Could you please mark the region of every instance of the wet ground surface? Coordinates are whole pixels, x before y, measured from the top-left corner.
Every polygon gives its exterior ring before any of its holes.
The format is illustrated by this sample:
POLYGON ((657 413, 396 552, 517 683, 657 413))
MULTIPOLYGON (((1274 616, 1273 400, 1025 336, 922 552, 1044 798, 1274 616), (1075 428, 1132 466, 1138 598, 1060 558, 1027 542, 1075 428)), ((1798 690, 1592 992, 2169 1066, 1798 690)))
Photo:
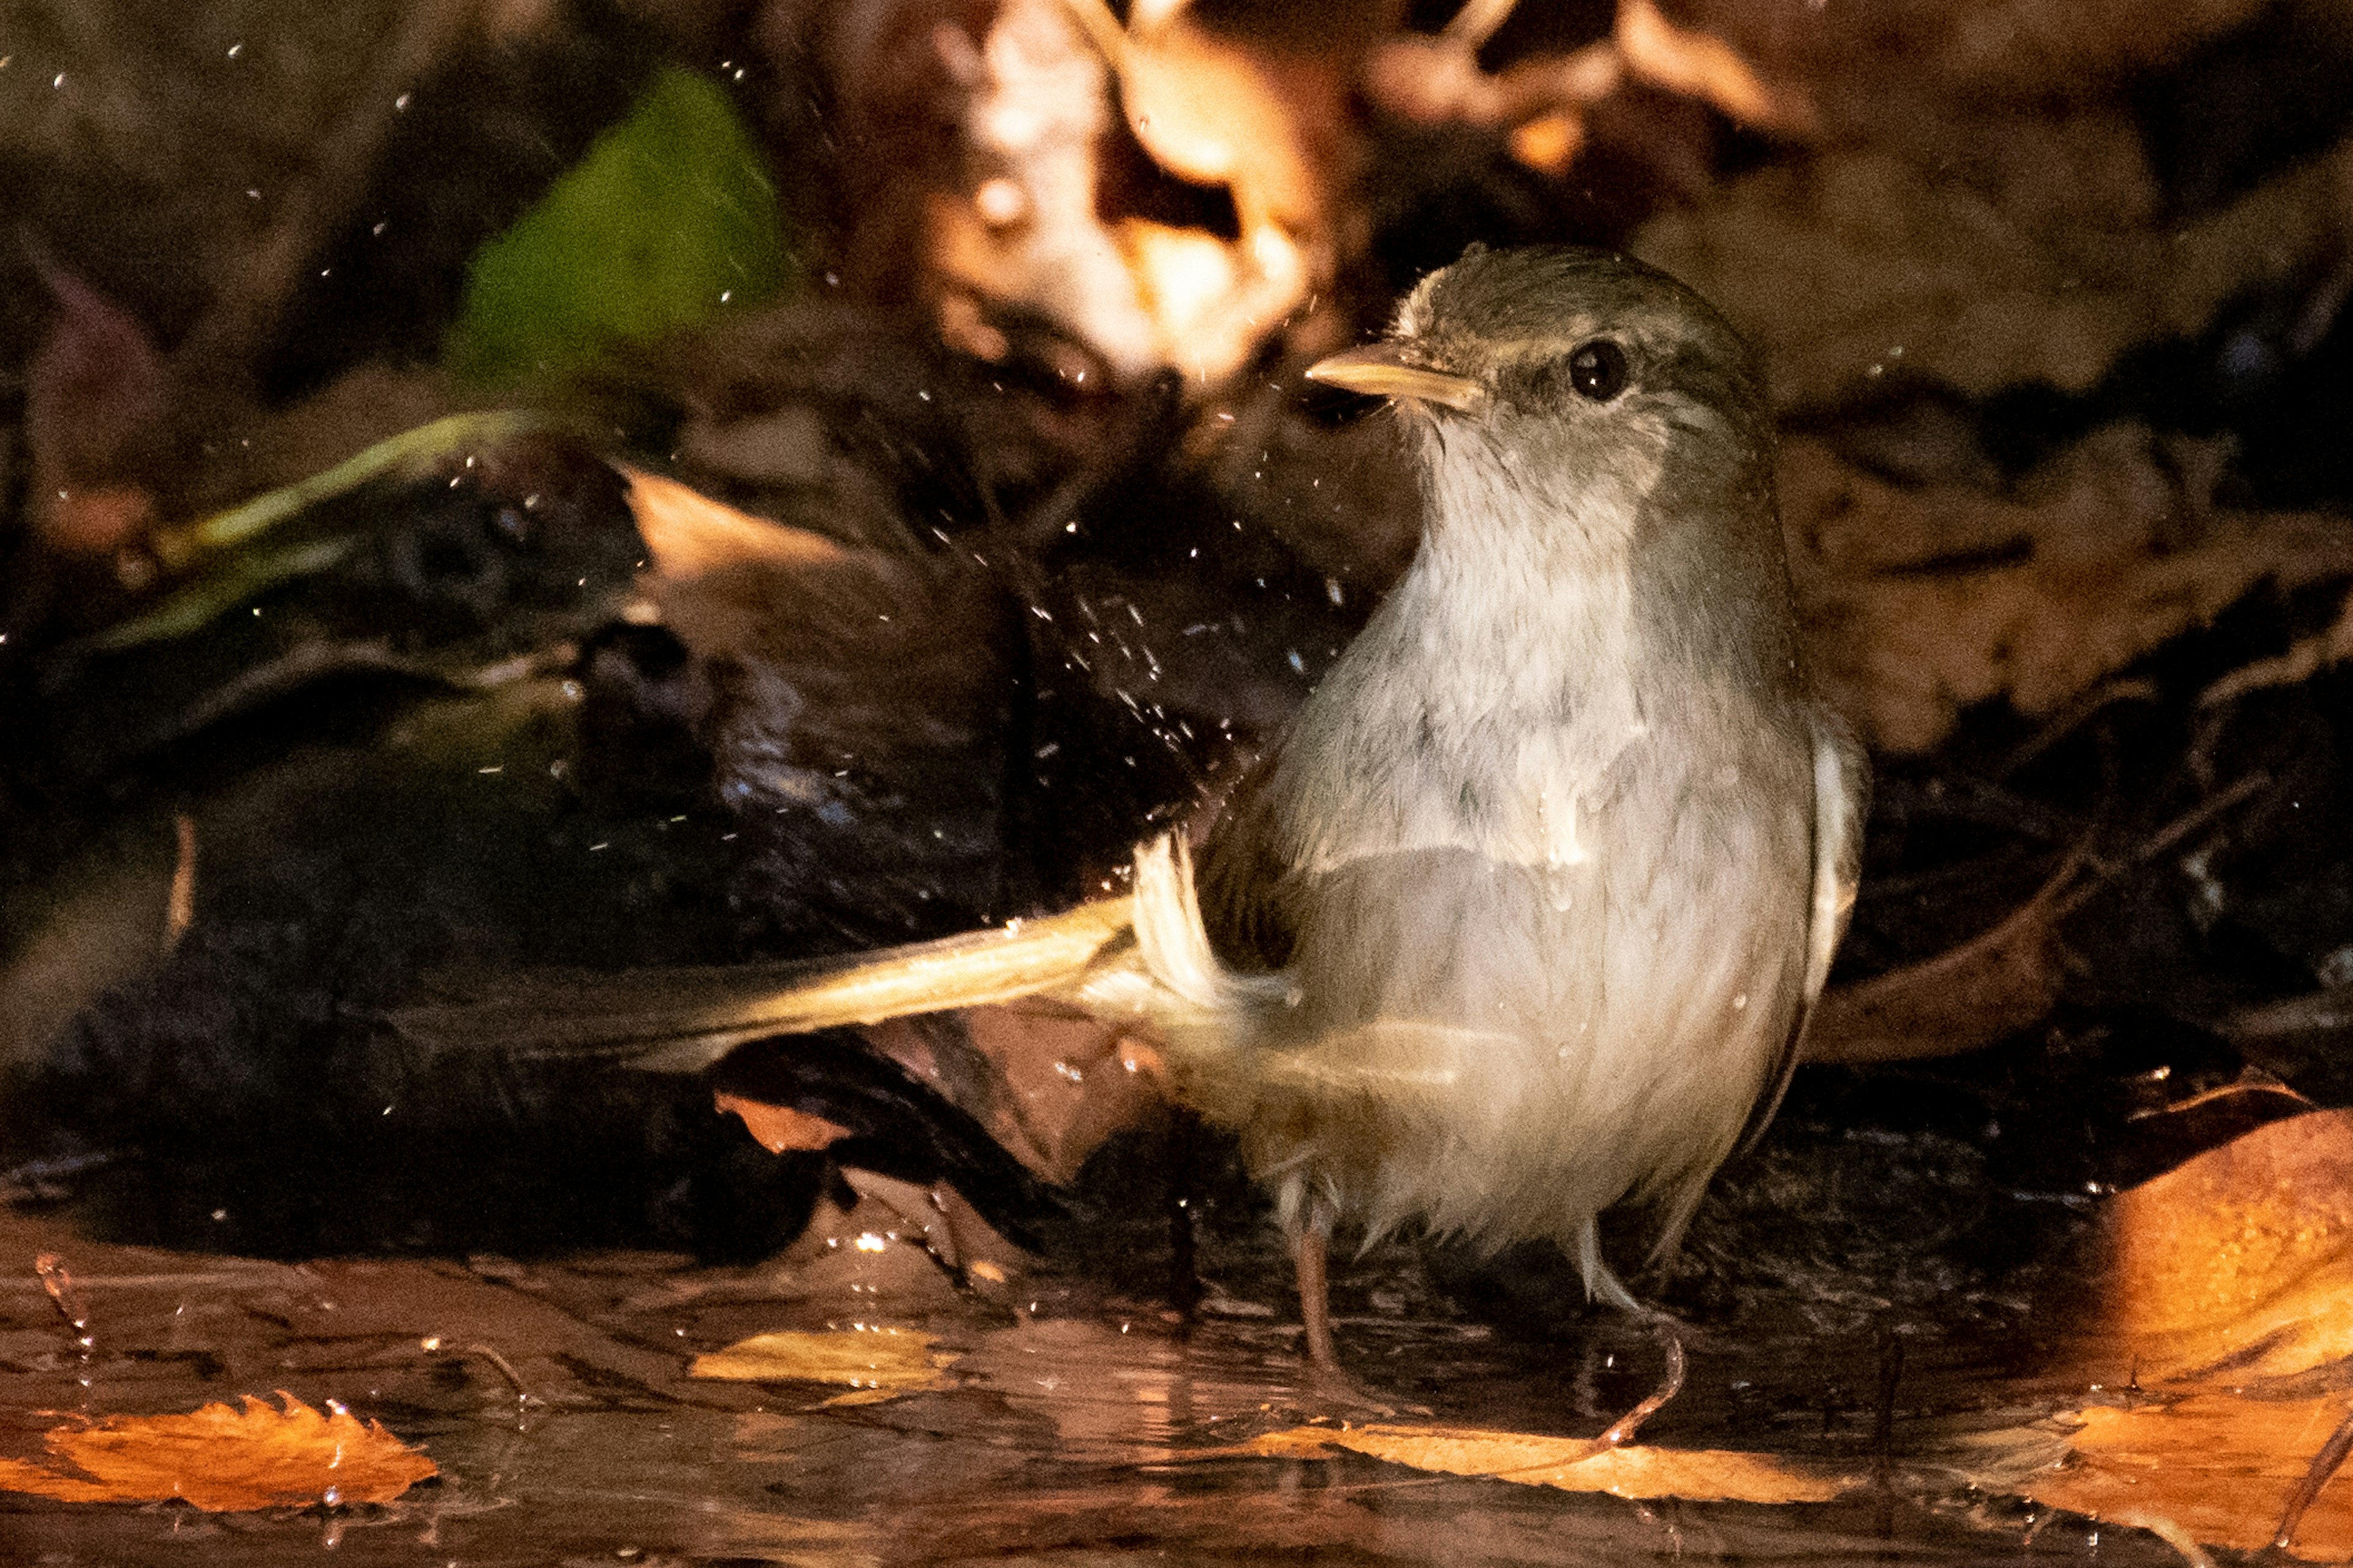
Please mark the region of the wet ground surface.
MULTIPOLYGON (((0 1493, 0 1560, 54 1564, 347 1562, 435 1564, 729 1563, 837 1564, 1007 1562, 1943 1563, 2180 1561, 2159 1541, 1978 1492, 1941 1464, 1960 1431, 2030 1421, 2081 1390, 2063 1374, 2017 1373, 2015 1349, 1989 1336, 1915 1336, 1890 1390, 1887 1335, 1817 1330, 1793 1307, 1770 1329, 1688 1326, 1689 1384, 1642 1435, 1661 1446, 1762 1450, 1875 1477, 1839 1503, 1767 1506, 1633 1500, 1421 1472, 1365 1458, 1268 1458, 1236 1452, 1249 1437, 1316 1416, 1321 1397, 1297 1380, 1294 1311, 1272 1238, 1211 1241, 1200 1258, 1208 1295, 1190 1326, 1163 1301, 1113 1293, 1113 1268, 1043 1270, 982 1296, 960 1289, 920 1247, 862 1227, 888 1222, 860 1210, 819 1226, 781 1261, 715 1270, 669 1254, 616 1253, 529 1264, 491 1258, 281 1263, 96 1244, 55 1215, 0 1219, 0 1452, 29 1455, 62 1413, 156 1414, 278 1389, 317 1405, 337 1400, 428 1452, 442 1473, 389 1506, 206 1516, 180 1505, 73 1505, 0 1493), (842 1391, 812 1382, 717 1382, 688 1374, 691 1358, 765 1331, 921 1330, 957 1357, 935 1387, 867 1405, 825 1405, 842 1391), (82 1352, 32 1267, 44 1251, 63 1256, 85 1300, 94 1343, 82 1352)), ((1454 1425, 1590 1437, 1651 1389, 1662 1366, 1660 1344, 1637 1322, 1597 1315, 1538 1342, 1472 1320, 1430 1289, 1415 1253, 1388 1247, 1339 1271, 1344 1351, 1366 1381, 1454 1425)))

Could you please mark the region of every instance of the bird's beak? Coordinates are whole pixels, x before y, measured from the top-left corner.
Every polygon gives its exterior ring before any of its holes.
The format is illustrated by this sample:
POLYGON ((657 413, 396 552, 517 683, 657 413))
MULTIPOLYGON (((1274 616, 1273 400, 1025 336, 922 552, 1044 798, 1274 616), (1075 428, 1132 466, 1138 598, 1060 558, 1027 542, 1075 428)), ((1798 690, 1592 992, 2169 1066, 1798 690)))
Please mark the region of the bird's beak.
POLYGON ((1474 412, 1488 400, 1486 387, 1472 379, 1408 363, 1398 344, 1387 342, 1350 350, 1326 357, 1309 367, 1304 374, 1311 380, 1368 395, 1434 403, 1460 412, 1474 412))

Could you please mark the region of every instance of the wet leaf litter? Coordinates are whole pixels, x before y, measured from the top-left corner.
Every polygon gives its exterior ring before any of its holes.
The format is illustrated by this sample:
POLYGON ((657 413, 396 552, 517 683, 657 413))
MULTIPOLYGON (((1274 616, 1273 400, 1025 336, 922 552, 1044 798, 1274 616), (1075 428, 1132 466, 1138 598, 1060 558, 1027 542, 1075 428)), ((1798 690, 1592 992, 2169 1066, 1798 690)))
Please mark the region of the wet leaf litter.
MULTIPOLYGON (((1545 1430, 1577 1400, 1633 1403, 1657 1371, 1649 1335, 1597 1332, 1611 1348, 1506 1343, 1425 1295, 1366 1320, 1447 1415, 1419 1422, 1297 1424, 1288 1331, 1246 1300, 1281 1293, 1280 1259, 1215 1248, 1227 1286, 1185 1333, 1160 1310, 1041 1270, 1010 1317, 959 1295, 923 1247, 860 1226, 890 1212, 861 1207, 779 1265, 710 1271, 652 1254, 531 1266, 502 1259, 291 1266, 79 1244, 65 1286, 89 1330, 86 1352, 37 1275, 20 1273, 5 1325, 11 1458, 0 1482, 75 1506, 176 1497, 201 1510, 279 1510, 280 1521, 246 1541, 259 1553, 315 1550, 319 1523, 295 1524, 283 1510, 326 1507, 357 1540, 423 1531, 451 1549, 497 1559, 509 1521, 543 1540, 554 1508, 588 1541, 627 1521, 633 1540, 691 1555, 855 1546, 887 1516, 910 1561, 953 1561, 1033 1528, 1071 1545, 1137 1531, 1187 1552, 1238 1547, 1243 1510, 1276 1509, 1278 1539, 1436 1543, 1482 1495, 1432 1492, 1442 1486, 1600 1494, 1679 1512, 1552 1517, 1564 1541, 1669 1556, 1696 1537, 1733 1549, 1752 1527, 1701 1505, 1804 1506, 1825 1542, 1851 1531, 1859 1548, 1886 1506, 1921 1510, 1912 1531, 1978 1532, 1989 1505, 2026 1519, 2034 1507, 2235 1551, 2266 1544, 2347 1411, 2342 1394, 2305 1394, 2292 1380, 2329 1367, 2330 1323, 2313 1312, 2306 1354, 2284 1359, 2260 1307, 2296 1289, 2334 1257, 2311 1215, 2274 1206, 2269 1228, 2246 1225, 2247 1205, 2283 1202, 2283 1170, 2323 1206, 2343 1198, 2313 1173, 2342 1160, 2341 1118, 2278 1121, 2187 1173, 2120 1195, 2112 1250, 2129 1258, 2133 1235, 2252 1237, 2257 1260, 2231 1300, 2252 1339, 2210 1324, 2201 1345, 2262 1374, 2202 1370, 2123 1385, 2012 1435, 1971 1414, 1989 1394, 2031 1389, 1968 1364, 1911 1363, 1893 1468, 1866 1420, 1832 1438, 1802 1404, 1810 1379, 1760 1391, 1771 1357, 1701 1338, 1689 1392, 1623 1444, 1545 1430), (297 1391, 153 1415, 93 1414, 115 1405, 169 1405, 268 1369, 297 1391), (1290 1467, 1335 1467, 1335 1505, 1296 1515, 1290 1467), (994 1500, 959 1543, 944 1498, 987 1477, 994 1500), (1082 1502, 1108 1466, 1149 1479, 1141 1494, 1082 1502), (1180 1507, 1194 1477, 1222 1510, 1180 1507), (597 1493, 626 1489, 624 1514, 599 1513, 597 1493)), ((2286 1550, 2310 1562, 2341 1555, 2345 1506, 2320 1475, 2295 1516, 2286 1550)), ((2042 1378, 2089 1376, 2135 1340, 2101 1332, 2059 1352, 2042 1378)), ((2152 1269, 2146 1261, 2082 1282, 2126 1309, 2152 1269)), ((1363 1272, 1377 1293, 1415 1271, 1394 1256, 1363 1272)), ((60 1517, 0 1513, 49 1539, 60 1517)), ((54 1238, 11 1218, 12 1249, 54 1238)))

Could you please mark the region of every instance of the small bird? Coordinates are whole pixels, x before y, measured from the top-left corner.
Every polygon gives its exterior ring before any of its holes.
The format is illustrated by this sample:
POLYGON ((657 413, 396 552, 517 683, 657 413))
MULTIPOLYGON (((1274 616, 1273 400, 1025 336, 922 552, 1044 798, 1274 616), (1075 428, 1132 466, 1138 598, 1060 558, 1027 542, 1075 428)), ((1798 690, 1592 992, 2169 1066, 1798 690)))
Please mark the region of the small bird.
POLYGON ((1592 249, 1472 250, 1413 289, 1385 342, 1321 361, 1311 379, 1395 400, 1420 476, 1423 537, 1409 572, 1312 696, 1212 834, 1202 865, 1200 904, 1227 1001, 1211 1027, 1174 1030, 1178 1093, 1210 1121, 1232 1128, 1296 1240, 1311 1360, 1335 1364, 1322 1285, 1326 1238, 1344 1221, 1375 1237, 1414 1220, 1482 1247, 1549 1237, 1577 1261, 1590 1295, 1635 1305, 1601 1257, 1598 1215, 1626 1200, 1651 1212, 1655 1256, 1674 1244, 1718 1164, 1776 1109, 1853 900, 1868 779, 1860 748, 1804 681, 1774 499, 1772 430, 1754 359, 1733 328, 1687 288, 1640 262, 1592 249))
POLYGON ((1394 401, 1420 478, 1423 535, 1411 566, 1214 824, 1195 879, 1186 846, 1168 837, 1138 850, 1134 892, 1009 931, 948 939, 853 963, 745 970, 691 994, 651 982, 572 991, 571 1008, 610 1006, 603 1030, 551 1020, 552 990, 471 1021, 545 1041, 622 1043, 652 1066, 702 1067, 749 1037, 1042 993, 1155 1029, 1178 1100, 1233 1133, 1293 1241, 1310 1363, 1338 1376, 1324 1284, 1328 1241, 1344 1226, 1370 1239, 1415 1222, 1486 1249, 1546 1237, 1577 1263, 1590 1297, 1637 1306, 1602 1256, 1598 1218, 1621 1204, 1647 1215, 1655 1258, 1677 1240, 1717 1165, 1777 1108, 1853 901, 1867 787, 1867 763, 1843 724, 1811 694, 1800 667, 1773 489, 1773 433, 1756 363, 1734 330, 1694 292, 1651 267, 1597 249, 1472 249, 1411 291, 1384 342, 1317 363, 1312 379, 1394 401))

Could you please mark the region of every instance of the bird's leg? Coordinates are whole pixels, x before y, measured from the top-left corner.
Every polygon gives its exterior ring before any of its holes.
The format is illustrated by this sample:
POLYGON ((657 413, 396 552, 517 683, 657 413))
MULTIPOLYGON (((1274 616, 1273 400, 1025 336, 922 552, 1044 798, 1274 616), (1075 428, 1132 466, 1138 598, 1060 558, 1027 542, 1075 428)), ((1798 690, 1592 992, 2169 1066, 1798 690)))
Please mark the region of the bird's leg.
POLYGON ((1345 1379, 1336 1353, 1331 1326, 1328 1289, 1329 1221, 1319 1213, 1311 1215, 1301 1227, 1295 1245, 1295 1269, 1305 1334, 1305 1354, 1310 1366, 1320 1377, 1336 1375, 1345 1379))
POLYGON ((1317 1401, 1324 1405, 1381 1416, 1393 1416, 1402 1412, 1429 1415, 1429 1408, 1385 1396, 1357 1383, 1340 1364, 1332 1329, 1328 1285, 1328 1248, 1333 1219, 1330 1210, 1313 1205, 1294 1239, 1294 1262, 1303 1324, 1308 1379, 1317 1401))

